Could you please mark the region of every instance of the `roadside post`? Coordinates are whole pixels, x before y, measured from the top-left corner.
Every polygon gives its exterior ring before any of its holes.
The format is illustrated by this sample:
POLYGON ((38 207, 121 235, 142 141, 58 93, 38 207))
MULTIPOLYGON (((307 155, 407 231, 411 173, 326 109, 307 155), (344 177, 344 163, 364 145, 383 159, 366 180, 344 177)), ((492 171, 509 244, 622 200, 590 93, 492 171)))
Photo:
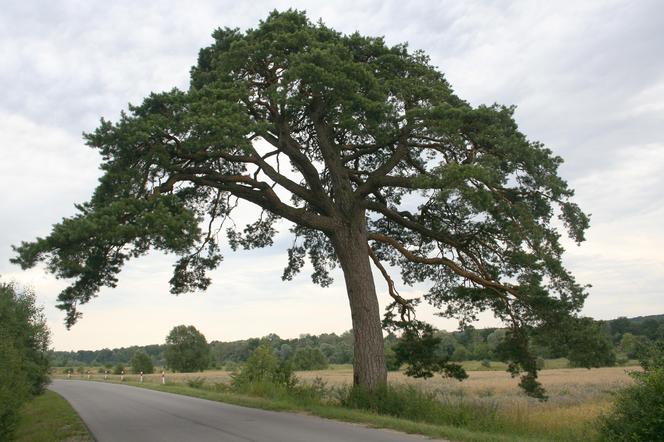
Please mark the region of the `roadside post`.
POLYGON ((107 380, 108 376, 108 370, 105 370, 104 380, 107 380))
POLYGON ((121 375, 120 379, 122 383, 124 380, 124 370, 121 371, 121 375))
POLYGON ((87 379, 90 380, 90 376, 91 378, 90 373, 90 372, 88 369, 87 374, 87 379))
POLYGON ((143 371, 141 371, 140 374, 140 383, 143 383, 143 371))
POLYGON ((67 377, 69 381, 71 378, 71 370, 68 370, 67 373, 67 377))
POLYGON ((164 370, 162 370, 161 377, 162 385, 166 384, 165 383, 165 374, 164 370))

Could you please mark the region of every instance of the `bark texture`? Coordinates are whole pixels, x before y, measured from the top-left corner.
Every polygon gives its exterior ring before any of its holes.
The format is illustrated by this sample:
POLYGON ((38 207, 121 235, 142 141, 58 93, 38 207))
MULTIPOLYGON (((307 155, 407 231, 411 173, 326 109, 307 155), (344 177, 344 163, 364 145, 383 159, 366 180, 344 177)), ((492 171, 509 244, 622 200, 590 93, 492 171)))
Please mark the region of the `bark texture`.
POLYGON ((387 371, 385 361, 380 311, 368 252, 366 222, 362 213, 361 219, 336 232, 332 238, 338 258, 344 274, 351 312, 354 337, 354 358, 353 365, 354 373, 353 377, 354 385, 363 385, 371 389, 387 382, 387 371))

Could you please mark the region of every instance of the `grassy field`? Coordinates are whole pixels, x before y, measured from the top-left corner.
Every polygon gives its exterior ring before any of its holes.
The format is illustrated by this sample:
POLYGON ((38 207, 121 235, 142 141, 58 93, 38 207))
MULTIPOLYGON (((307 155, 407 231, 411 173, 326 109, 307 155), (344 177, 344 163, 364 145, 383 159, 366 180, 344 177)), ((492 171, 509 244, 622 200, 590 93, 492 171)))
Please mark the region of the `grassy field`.
POLYGON ((69 403, 56 393, 47 390, 43 395, 37 397, 25 405, 21 410, 21 416, 16 435, 18 442, 89 442, 93 441, 87 429, 76 412, 72 408, 69 403))
MULTIPOLYGON (((413 385, 424 391, 432 393, 442 402, 453 408, 459 407, 494 416, 486 428, 478 426, 468 433, 462 428, 427 427, 426 423, 409 421, 352 410, 345 410, 337 406, 301 405, 284 399, 279 403, 262 398, 246 398, 227 392, 225 386, 231 381, 231 373, 223 370, 207 371, 199 373, 166 373, 167 386, 161 386, 161 374, 144 375, 144 386, 246 405, 274 409, 288 409, 306 411, 322 416, 369 423, 374 425, 437 436, 444 436, 458 440, 513 440, 595 440, 594 423, 597 417, 609 410, 612 393, 632 382, 627 372, 635 367, 611 367, 595 369, 569 368, 551 368, 540 371, 540 379, 546 388, 550 399, 545 402, 526 397, 518 387, 518 381, 505 372, 502 364, 492 362, 491 367, 480 367, 483 371, 469 371, 469 379, 462 382, 438 377, 426 380, 409 378, 399 372, 389 373, 390 385, 413 385), (485 432, 493 432, 495 437, 488 437, 485 432)), ((342 365, 319 371, 297 372, 297 376, 302 383, 323 383, 330 392, 352 383, 352 366, 342 365)), ((124 376, 125 382, 136 383, 139 377, 132 374, 124 376)), ((566 366, 566 361, 548 361, 550 367, 566 366)), ((91 380, 103 380, 104 375, 91 374, 91 380)), ((335 405, 334 395, 330 394, 328 405, 335 405)), ((467 369, 471 370, 480 363, 467 363, 467 369)), ((71 378, 86 379, 87 375, 76 375, 71 378)), ((120 376, 109 376, 109 380, 118 381, 120 376)))

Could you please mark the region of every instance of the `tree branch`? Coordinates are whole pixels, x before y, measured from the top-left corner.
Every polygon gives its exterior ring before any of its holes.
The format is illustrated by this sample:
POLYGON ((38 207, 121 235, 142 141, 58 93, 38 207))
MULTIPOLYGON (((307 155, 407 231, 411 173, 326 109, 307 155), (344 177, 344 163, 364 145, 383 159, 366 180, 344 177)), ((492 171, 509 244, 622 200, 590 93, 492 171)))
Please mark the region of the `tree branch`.
MULTIPOLYGON (((513 287, 508 286, 492 280, 487 279, 465 269, 450 259, 442 257, 436 258, 428 258, 417 255, 407 249, 400 243, 389 236, 377 233, 368 233, 368 239, 380 242, 391 246, 402 254, 406 259, 412 262, 429 265, 443 265, 449 268, 458 275, 489 289, 494 289, 500 293, 505 292, 509 293, 518 299, 520 296, 513 287)), ((501 297, 505 298, 504 293, 501 297)))
POLYGON ((313 229, 331 232, 338 228, 338 222, 334 218, 310 212, 305 209, 293 207, 284 203, 267 183, 255 180, 249 176, 241 175, 226 175, 215 173, 206 173, 210 170, 204 169, 174 174, 167 181, 168 185, 164 190, 171 190, 175 182, 187 181, 200 185, 213 187, 222 191, 226 191, 240 198, 255 204, 295 223, 313 229))
POLYGON ((388 294, 400 305, 402 319, 409 321, 413 319, 414 313, 412 302, 400 296, 397 290, 396 290, 394 282, 388 273, 371 247, 368 245, 368 253, 375 265, 379 270, 386 281, 388 286, 388 294))

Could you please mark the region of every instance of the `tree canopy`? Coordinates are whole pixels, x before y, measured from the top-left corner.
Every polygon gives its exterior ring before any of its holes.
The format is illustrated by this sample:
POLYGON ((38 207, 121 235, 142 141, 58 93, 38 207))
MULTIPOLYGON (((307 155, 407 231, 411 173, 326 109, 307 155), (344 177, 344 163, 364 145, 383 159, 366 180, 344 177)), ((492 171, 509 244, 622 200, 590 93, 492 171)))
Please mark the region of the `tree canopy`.
MULTIPOLYGON (((207 272, 221 264, 220 234, 223 230, 232 249, 271 246, 280 219, 290 222, 293 239, 282 279, 291 280, 308 260, 313 267, 312 282, 326 287, 333 282, 329 271, 339 264, 344 275, 353 321, 355 382, 372 387, 386 380, 380 316, 371 264, 385 280, 393 301, 382 325, 403 330, 413 351, 431 331, 413 316, 418 299, 403 299, 390 271, 400 269, 403 284, 429 283, 424 300, 441 309, 441 314, 469 322, 488 309, 508 326, 505 355, 515 375, 526 370, 523 386, 537 386, 535 359, 528 350, 531 328, 552 325, 577 314, 587 294, 562 263, 561 230, 579 244, 590 220, 571 199, 574 193, 557 173, 562 159, 520 132, 513 118, 514 108, 498 105, 474 107, 454 94, 448 82, 422 51, 409 51, 406 45, 388 46, 382 38, 340 34, 321 23, 314 24, 300 11, 273 12, 257 28, 244 31, 226 28, 214 31, 214 44, 201 50, 188 89, 150 94, 140 105, 133 105, 114 123, 103 119, 96 130, 85 135, 87 144, 101 152, 103 175, 90 201, 77 206, 80 213, 57 224, 48 236, 17 246, 14 261, 26 269, 43 260, 56 276, 74 280, 59 296, 59 306, 66 311, 69 326, 79 317, 78 305, 88 302, 104 286, 114 287, 124 262, 155 248, 178 255, 170 285, 175 294, 209 287, 207 272), (259 219, 243 228, 228 221, 239 204, 249 202, 261 209, 259 219)), ((443 360, 431 361, 437 371, 458 372, 443 360)), ((401 348, 403 356, 422 354, 401 348)))
POLYGON ((134 354, 131 361, 131 365, 133 373, 150 374, 154 372, 154 366, 152 361, 150 357, 145 353, 141 351, 134 352, 134 354))
POLYGON ((201 371, 208 367, 209 363, 209 348, 205 336, 201 333, 193 326, 180 325, 173 328, 166 338, 166 348, 164 356, 166 361, 167 367, 176 372, 188 372, 201 371))

